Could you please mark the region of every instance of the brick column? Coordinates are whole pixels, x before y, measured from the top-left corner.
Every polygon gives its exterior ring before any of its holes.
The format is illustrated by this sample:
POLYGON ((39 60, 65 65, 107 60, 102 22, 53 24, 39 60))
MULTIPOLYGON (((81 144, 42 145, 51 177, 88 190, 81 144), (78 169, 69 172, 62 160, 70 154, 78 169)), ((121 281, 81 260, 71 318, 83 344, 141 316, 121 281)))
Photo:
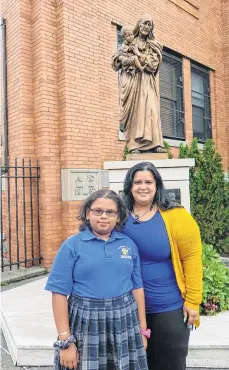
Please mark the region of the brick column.
MULTIPOLYGON (((8 131, 9 165, 14 165, 17 157, 17 165, 22 166, 21 158, 26 158, 25 164, 28 165, 28 158, 34 165, 34 146, 33 103, 34 99, 33 90, 33 71, 31 25, 31 2, 28 0, 1 0, 1 16, 6 19, 7 73, 8 131)), ((18 169, 17 174, 20 178, 12 178, 4 183, 6 187, 3 193, 3 231, 6 233, 8 250, 7 258, 11 258, 11 262, 15 262, 19 256, 20 261, 31 259, 33 253, 36 259, 37 253, 36 204, 33 205, 34 226, 29 221, 28 212, 31 210, 30 205, 30 188, 33 194, 36 192, 35 183, 29 183, 26 178, 23 185, 22 176, 22 169, 18 169), (8 188, 10 197, 10 210, 8 206, 8 188), (23 202, 27 205, 25 212, 23 210, 23 202), (27 239, 26 250, 24 240, 25 234, 27 239), (34 250, 32 254, 32 238, 34 250), (35 234, 31 237, 32 229, 35 234)), ((12 168, 8 171, 8 175, 14 176, 17 173, 12 168)), ((28 170, 25 170, 24 175, 28 175, 28 170)), ((30 261, 26 266, 30 266, 30 261)), ((35 204, 35 196, 33 200, 35 204)))
POLYGON ((56 1, 34 0, 32 3, 32 15, 33 59, 34 63, 33 68, 34 104, 34 118, 35 148, 36 156, 39 160, 41 170, 40 197, 41 252, 43 259, 43 264, 49 268, 60 244, 62 228, 61 221, 60 158, 59 150, 60 140, 59 125, 58 94, 59 89, 58 76, 57 24, 57 8, 56 1))
POLYGON ((191 67, 190 60, 186 58, 183 58, 183 76, 184 96, 184 109, 185 129, 185 134, 186 140, 189 144, 192 141, 193 137, 192 116, 192 107, 191 86, 191 67))
POLYGON ((9 156, 10 160, 16 157, 20 158, 25 157, 33 159, 34 155, 33 116, 33 94, 32 71, 32 49, 31 26, 31 2, 28 0, 1 0, 1 16, 6 19, 7 49, 7 86, 8 108, 8 130, 9 156))

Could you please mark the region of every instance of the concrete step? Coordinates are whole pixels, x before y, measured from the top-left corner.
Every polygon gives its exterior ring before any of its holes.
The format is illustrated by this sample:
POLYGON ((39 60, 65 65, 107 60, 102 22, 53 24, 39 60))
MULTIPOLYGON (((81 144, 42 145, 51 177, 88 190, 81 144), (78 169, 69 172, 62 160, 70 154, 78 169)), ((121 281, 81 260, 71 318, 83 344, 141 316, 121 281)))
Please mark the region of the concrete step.
POLYGON ((201 368, 206 369, 210 368, 217 369, 229 369, 229 311, 221 313, 216 316, 210 317, 201 317, 201 324, 199 328, 193 332, 191 332, 189 347, 189 353, 187 361, 187 367, 196 369, 201 368))
MULTIPOLYGON (((56 332, 52 314, 51 299, 51 293, 44 291, 44 288, 47 278, 41 279, 7 291, 2 293, 2 307, 1 311, 2 321, 2 330, 14 363, 20 366, 52 366, 53 358, 53 351, 52 344, 56 337, 56 332)), ((222 370, 229 369, 229 312, 225 312, 214 317, 202 317, 200 328, 191 334, 190 342, 189 355, 187 361, 187 368, 190 370, 222 370)))
POLYGON ((52 344, 56 336, 56 332, 54 322, 52 315, 51 296, 49 292, 44 291, 44 286, 47 278, 47 277, 1 293, 2 299, 1 315, 2 323, 2 330, 10 353, 14 364, 20 366, 52 366, 53 360, 53 351, 52 344))

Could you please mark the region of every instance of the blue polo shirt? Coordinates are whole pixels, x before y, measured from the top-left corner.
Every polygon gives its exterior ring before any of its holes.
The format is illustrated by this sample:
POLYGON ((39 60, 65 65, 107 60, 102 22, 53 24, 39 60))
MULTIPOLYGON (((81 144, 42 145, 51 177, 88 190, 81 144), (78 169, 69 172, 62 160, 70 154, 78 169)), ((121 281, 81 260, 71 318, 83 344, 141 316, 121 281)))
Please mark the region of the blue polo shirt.
POLYGON ((143 287, 141 276, 140 264, 138 252, 136 245, 129 237, 114 230, 107 241, 98 238, 88 229, 77 234, 71 237, 65 241, 59 250, 55 258, 45 289, 52 292, 67 295, 76 294, 83 297, 94 298, 110 298, 122 295, 134 289, 138 289, 143 287))

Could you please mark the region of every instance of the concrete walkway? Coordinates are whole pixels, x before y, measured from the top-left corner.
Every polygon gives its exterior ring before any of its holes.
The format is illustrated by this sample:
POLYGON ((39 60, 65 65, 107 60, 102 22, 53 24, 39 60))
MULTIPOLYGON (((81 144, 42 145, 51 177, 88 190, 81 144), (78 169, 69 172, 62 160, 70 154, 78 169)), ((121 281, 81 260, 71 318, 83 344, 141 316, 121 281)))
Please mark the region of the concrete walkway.
MULTIPOLYGON (((56 337, 56 332, 54 322, 52 315, 51 300, 51 293, 44 291, 44 287, 47 277, 4 292, 1 294, 2 300, 2 328, 6 342, 14 363, 20 366, 51 366, 53 359, 53 351, 52 344, 56 337)), ((225 312, 214 317, 202 317, 200 328, 191 334, 189 354, 187 367, 196 369, 200 368, 211 369, 229 369, 229 312, 225 312)))

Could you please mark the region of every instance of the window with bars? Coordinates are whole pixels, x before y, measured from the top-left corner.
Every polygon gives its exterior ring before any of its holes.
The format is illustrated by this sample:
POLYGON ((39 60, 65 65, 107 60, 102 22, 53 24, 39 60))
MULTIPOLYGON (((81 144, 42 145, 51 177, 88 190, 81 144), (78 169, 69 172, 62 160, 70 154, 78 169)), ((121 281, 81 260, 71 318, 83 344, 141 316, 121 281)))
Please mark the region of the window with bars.
POLYGON ((163 137, 168 138, 181 140, 185 140, 184 119, 183 89, 182 66, 182 58, 173 55, 167 52, 163 52, 163 59, 162 63, 160 67, 159 79, 160 87, 160 105, 161 117, 162 129, 163 137))
POLYGON ((192 65, 191 68, 192 92, 192 118, 193 132, 193 136, 197 138, 199 142, 204 142, 208 139, 212 137, 211 122, 210 92, 209 71, 194 65, 192 65))
MULTIPOLYGON (((117 51, 121 48, 123 41, 123 39, 121 35, 121 29, 122 27, 118 25, 117 26, 117 51)), ((120 76, 121 70, 119 70, 118 73, 118 85, 120 82, 120 76)))
POLYGON ((121 34, 121 26, 117 26, 117 49, 118 51, 121 47, 123 40, 121 34))

